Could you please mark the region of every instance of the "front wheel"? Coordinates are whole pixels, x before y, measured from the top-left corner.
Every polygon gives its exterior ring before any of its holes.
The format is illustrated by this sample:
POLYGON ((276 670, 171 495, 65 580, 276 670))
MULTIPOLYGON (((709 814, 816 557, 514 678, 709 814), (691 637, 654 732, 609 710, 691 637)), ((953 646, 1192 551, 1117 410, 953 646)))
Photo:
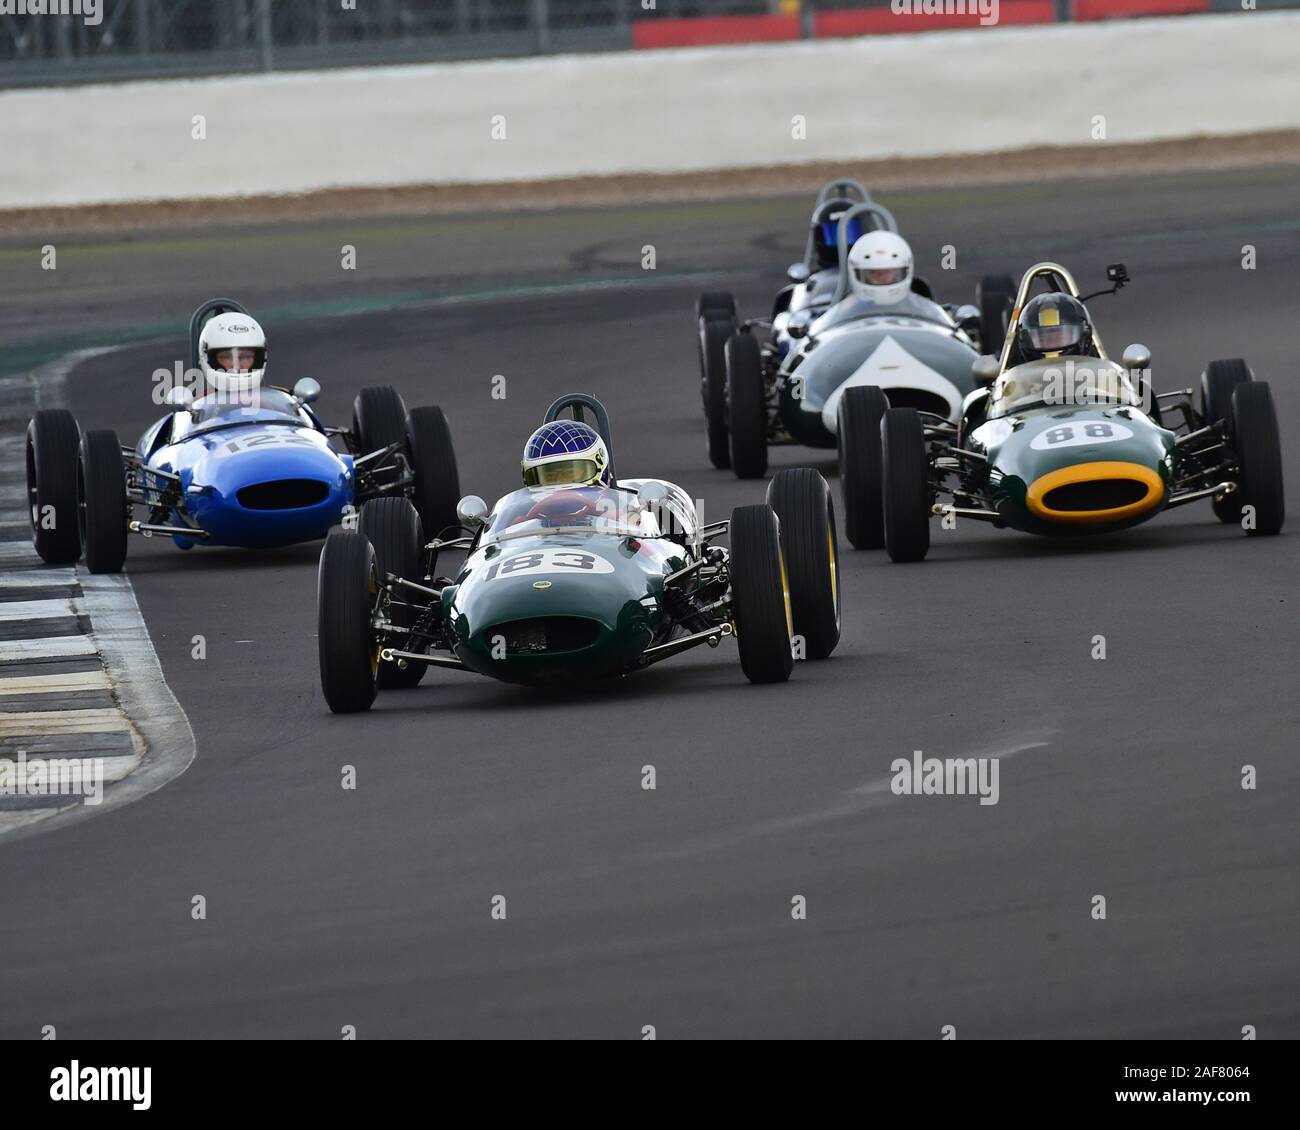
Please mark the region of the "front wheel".
POLYGON ((78 560, 81 552, 77 516, 78 507, 76 482, 80 433, 76 418, 67 409, 44 409, 36 412, 29 423, 25 442, 28 510, 35 550, 46 564, 72 564, 78 560))
POLYGON ((847 537, 855 549, 879 549, 884 544, 881 472, 881 421, 889 405, 884 394, 877 386, 850 386, 844 390, 837 412, 837 442, 839 469, 847 537))
POLYGON ((125 469, 117 434, 109 429, 86 432, 79 447, 77 470, 78 531, 80 546, 87 569, 94 574, 121 572, 127 552, 129 510, 126 496, 125 469))
MULTIPOLYGON (((383 584, 388 573, 422 584, 421 553, 424 542, 420 516, 408 500, 402 497, 387 497, 371 500, 363 505, 358 521, 357 531, 370 542, 375 554, 377 582, 383 584)), ((426 670, 425 663, 412 662, 404 669, 395 664, 380 661, 377 673, 377 687, 384 690, 409 689, 419 684, 426 670)), ((396 626, 411 629, 416 618, 409 608, 389 608, 389 618, 396 626)))
POLYGON ((460 492, 457 460, 448 425, 440 407, 416 407, 406 418, 404 431, 414 476, 414 502, 426 531, 432 537, 436 537, 447 528, 458 526, 456 510, 460 492))
MULTIPOLYGON (((363 387, 355 399, 351 432, 357 455, 364 455, 387 447, 395 443, 401 444, 405 436, 406 409, 402 397, 391 385, 363 387)), ((398 478, 397 471, 375 472, 376 483, 381 486, 391 485, 398 478)), ((388 465, 392 459, 382 461, 388 465)))
POLYGON ((742 669, 752 684, 787 681, 793 669, 792 637, 793 618, 776 514, 768 505, 752 505, 734 509, 730 524, 730 570, 732 611, 742 669))
POLYGON ((823 659, 832 653, 839 641, 841 629, 841 603, 837 535, 832 497, 827 483, 817 471, 810 468, 795 468, 778 471, 768 486, 767 501, 779 519, 780 540, 787 569, 794 631, 804 639, 806 658, 823 659))
MULTIPOLYGON (((1233 394, 1238 385, 1253 382, 1253 375, 1246 361, 1240 358, 1212 360, 1207 366, 1201 378, 1201 405, 1202 423, 1206 425, 1222 424, 1230 440, 1234 439, 1233 394)), ((1215 514, 1224 524, 1238 522, 1241 517, 1240 509, 1242 502, 1239 495, 1227 495, 1222 500, 1214 499, 1211 505, 1215 514)))
POLYGON ((328 536, 320 560, 318 575, 318 639, 321 685, 326 702, 335 714, 368 711, 376 696, 380 649, 371 622, 378 590, 375 552, 368 540, 357 531, 336 531, 328 536))
POLYGON ((889 408, 882 421, 883 507, 885 546, 893 562, 911 562, 924 560, 930 544, 929 517, 929 465, 923 426, 919 415, 914 408, 889 408))
POLYGON ((752 333, 736 333, 726 342, 725 353, 728 437, 731 467, 738 478, 760 478, 767 471, 767 403, 760 345, 752 333))
POLYGON ((1224 502, 1231 504, 1235 497, 1238 518, 1244 505, 1253 508, 1253 524, 1245 531, 1250 535, 1277 535, 1281 530, 1285 515, 1283 473, 1277 416, 1269 384, 1261 380, 1239 383, 1232 394, 1232 431, 1240 472, 1240 495, 1228 495, 1224 502))

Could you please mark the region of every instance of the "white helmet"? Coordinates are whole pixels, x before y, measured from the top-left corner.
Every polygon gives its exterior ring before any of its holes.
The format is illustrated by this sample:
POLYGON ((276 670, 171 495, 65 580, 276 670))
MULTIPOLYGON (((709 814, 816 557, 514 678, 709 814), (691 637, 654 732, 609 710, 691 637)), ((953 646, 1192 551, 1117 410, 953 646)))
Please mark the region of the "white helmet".
POLYGON ((848 255, 849 282, 854 293, 881 305, 894 305, 902 301, 911 290, 913 258, 911 248, 901 236, 888 231, 873 231, 862 236, 855 242, 848 255))
POLYGON ((212 318, 205 324, 199 339, 199 363, 205 379, 206 391, 226 395, 250 394, 259 390, 266 363, 267 349, 264 331, 256 321, 246 314, 224 313, 212 318))

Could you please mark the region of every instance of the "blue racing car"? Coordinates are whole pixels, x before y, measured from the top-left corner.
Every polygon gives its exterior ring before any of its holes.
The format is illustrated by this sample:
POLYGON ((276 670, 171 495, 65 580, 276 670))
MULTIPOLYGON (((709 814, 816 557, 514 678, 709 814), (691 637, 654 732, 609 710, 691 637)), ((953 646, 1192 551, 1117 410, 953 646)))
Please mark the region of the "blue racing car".
POLYGON ((188 387, 169 388, 163 401, 171 411, 146 431, 134 449, 122 447, 111 429, 83 432, 67 409, 40 409, 28 424, 26 443, 28 502, 36 551, 47 564, 69 564, 83 558, 91 573, 120 572, 126 558, 128 533, 169 536, 184 550, 198 544, 264 549, 320 539, 369 499, 388 495, 410 498, 430 536, 457 524, 456 506, 460 493, 455 455, 445 417, 439 407, 407 408, 392 386, 364 387, 355 400, 351 428, 325 427, 310 405, 321 393, 317 381, 304 377, 291 390, 263 384, 267 352, 264 331, 239 303, 216 298, 198 308, 190 324, 191 366, 202 376, 201 396, 188 387))

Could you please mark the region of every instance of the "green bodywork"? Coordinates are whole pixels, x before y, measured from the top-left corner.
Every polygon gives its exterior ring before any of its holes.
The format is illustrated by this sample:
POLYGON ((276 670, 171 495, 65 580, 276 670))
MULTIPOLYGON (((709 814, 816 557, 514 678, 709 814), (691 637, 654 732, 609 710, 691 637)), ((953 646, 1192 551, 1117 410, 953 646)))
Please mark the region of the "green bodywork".
POLYGON ((442 608, 457 657, 473 670, 507 682, 534 684, 621 674, 639 667, 646 648, 667 639, 674 629, 663 602, 663 577, 693 560, 685 547, 670 539, 623 537, 600 533, 549 533, 493 543, 470 554, 454 583, 442 590, 442 608), (556 647, 554 640, 543 650, 528 650, 526 622, 551 621, 564 618, 568 634, 591 639, 571 648, 556 647), (563 561, 590 563, 590 568, 554 567, 548 554, 560 554, 563 561))
POLYGON ((1007 525, 1026 532, 1050 535, 1090 534, 1126 528, 1144 522, 1159 513, 1167 503, 1175 472, 1175 434, 1152 421, 1138 406, 1097 404, 1028 407, 983 423, 971 430, 964 446, 987 457, 988 465, 982 484, 987 501, 1007 525), (1080 491, 1124 477, 1121 470, 1104 464, 1137 465, 1160 480, 1139 512, 1128 512, 1109 519, 1102 510, 1093 518, 1056 519, 1032 510, 1027 497, 1032 485, 1057 471, 1078 479, 1080 491))

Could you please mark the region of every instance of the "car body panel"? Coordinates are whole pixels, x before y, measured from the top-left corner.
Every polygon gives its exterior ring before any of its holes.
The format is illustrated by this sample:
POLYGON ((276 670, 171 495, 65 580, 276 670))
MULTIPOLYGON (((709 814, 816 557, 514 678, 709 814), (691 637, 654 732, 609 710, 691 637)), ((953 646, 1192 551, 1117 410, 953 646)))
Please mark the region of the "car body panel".
POLYGON ((835 447, 838 403, 844 388, 854 384, 877 385, 889 396, 890 390, 898 390, 892 404, 926 408, 954 421, 959 417, 963 398, 975 387, 970 371, 977 354, 969 339, 953 325, 901 314, 877 314, 839 322, 807 339, 800 351, 787 358, 781 369, 786 379, 780 402, 781 419, 796 440, 813 447, 835 447))
MULTIPOLYGON (((688 542, 625 531, 616 534, 561 525, 556 529, 493 540, 471 551, 452 584, 442 590, 442 612, 453 637, 456 655, 471 669, 506 682, 536 684, 625 673, 639 665, 647 647, 670 638, 675 630, 663 603, 664 578, 699 556, 688 542), (539 632, 552 633, 550 624, 538 628, 538 621, 582 621, 588 626, 565 623, 558 629, 575 636, 575 647, 556 647, 552 634, 544 651, 535 649, 539 632)), ((505 496, 493 509, 494 516, 521 495, 530 501, 548 492, 524 490, 505 496)))

